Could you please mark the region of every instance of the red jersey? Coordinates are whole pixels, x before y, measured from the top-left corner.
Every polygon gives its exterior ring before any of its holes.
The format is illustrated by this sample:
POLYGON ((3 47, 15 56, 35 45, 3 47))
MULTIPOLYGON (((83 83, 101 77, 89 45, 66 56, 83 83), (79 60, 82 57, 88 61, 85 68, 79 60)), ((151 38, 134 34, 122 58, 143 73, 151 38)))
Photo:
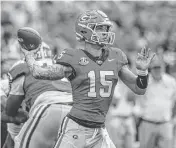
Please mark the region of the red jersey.
POLYGON ((73 101, 74 103, 72 108, 69 114, 72 116, 82 120, 103 123, 105 122, 105 118, 109 108, 110 103, 111 103, 115 85, 117 84, 118 78, 118 73, 122 67, 124 65, 128 63, 125 54, 119 49, 115 48, 110 48, 108 49, 104 49, 101 57, 97 58, 93 57, 91 54, 84 50, 80 49, 75 50, 71 50, 67 49, 62 52, 60 56, 57 60, 56 63, 72 67, 73 71, 72 75, 69 78, 71 82, 72 88, 73 101))
MULTIPOLYGON (((20 77, 24 77, 24 79, 21 84, 21 81, 19 85, 23 85, 22 86, 24 91, 25 98, 24 96, 25 102, 25 103, 27 106, 29 110, 34 103, 38 96, 46 92, 50 91, 54 92, 53 91, 69 92, 70 94, 71 90, 71 87, 69 83, 61 80, 57 81, 57 83, 53 83, 53 81, 47 80, 45 80, 35 79, 30 72, 27 65, 25 61, 20 61, 19 63, 14 66, 13 66, 9 72, 9 76, 10 76, 12 81, 20 77)), ((22 87, 20 86, 19 86, 17 87, 22 87)), ((65 99, 66 101, 68 100, 66 99, 65 99)), ((59 96, 58 97, 59 99, 59 96)))

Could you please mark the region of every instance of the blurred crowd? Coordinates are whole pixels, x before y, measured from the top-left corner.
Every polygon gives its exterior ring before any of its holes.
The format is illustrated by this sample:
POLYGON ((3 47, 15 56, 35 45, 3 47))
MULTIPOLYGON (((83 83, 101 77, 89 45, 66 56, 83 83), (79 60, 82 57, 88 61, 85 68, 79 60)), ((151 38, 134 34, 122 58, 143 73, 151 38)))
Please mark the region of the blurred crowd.
POLYGON ((21 57, 16 39, 16 33, 19 28, 26 26, 31 27, 39 31, 42 36, 44 41, 51 47, 54 53, 60 52, 62 49, 70 47, 73 48, 78 48, 79 46, 76 42, 74 27, 75 20, 80 12, 89 9, 100 9, 106 13, 114 23, 114 30, 116 34, 115 46, 121 48, 131 59, 133 62, 137 52, 145 45, 150 47, 154 51, 164 55, 163 58, 167 65, 167 72, 175 75, 176 69, 176 53, 176 39, 175 41, 176 33, 176 2, 172 1, 168 2, 167 1, 159 2, 145 1, 147 2, 113 1, 45 1, 13 1, 9 2, 3 1, 1 4, 1 54, 2 76, 9 68, 10 64, 21 57))
MULTIPOLYGON (((176 1, 164 1, 160 2, 144 1, 100 1, 15 1, 8 2, 4 1, 1 4, 1 75, 1 79, 6 79, 6 73, 13 64, 22 57, 17 40, 16 35, 18 29, 25 26, 34 28, 41 34, 43 39, 51 48, 54 54, 59 53, 65 48, 78 48, 82 45, 77 44, 75 35, 74 26, 75 21, 79 13, 88 9, 100 9, 106 13, 114 23, 114 32, 116 33, 115 46, 121 48, 127 55, 131 64, 131 69, 135 69, 135 60, 137 53, 144 46, 149 47, 160 56, 166 66, 166 73, 172 75, 176 78, 176 1)), ((130 93, 122 86, 119 87, 123 90, 117 90, 122 94, 117 94, 117 98, 113 100, 111 109, 110 110, 110 115, 113 115, 113 107, 118 113, 120 117, 122 114, 122 120, 126 122, 123 123, 114 119, 109 124, 110 126, 123 125, 123 128, 119 128, 121 135, 126 135, 132 136, 132 142, 139 139, 135 137, 137 132, 135 117, 127 119, 125 116, 131 116, 132 112, 138 114, 139 110, 134 94, 130 93), (127 99, 126 103, 117 101, 120 98, 125 98, 127 99), (126 126, 128 130, 126 131, 126 126)), ((122 143, 123 137, 116 143, 122 143)), ((108 118, 112 118, 109 115, 108 118)))

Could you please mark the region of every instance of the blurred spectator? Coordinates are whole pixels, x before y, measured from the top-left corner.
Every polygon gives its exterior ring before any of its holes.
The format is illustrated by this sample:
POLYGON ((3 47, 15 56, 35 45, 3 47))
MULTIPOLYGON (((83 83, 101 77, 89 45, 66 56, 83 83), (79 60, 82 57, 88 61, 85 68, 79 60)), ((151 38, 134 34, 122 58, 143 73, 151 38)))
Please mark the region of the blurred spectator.
POLYGON ((147 89, 147 90, 144 96, 140 96, 141 114, 141 121, 139 129, 139 133, 140 147, 143 148, 157 147, 164 148, 172 148, 173 133, 172 114, 172 108, 173 106, 176 102, 176 80, 171 76, 165 73, 165 68, 161 58, 158 56, 156 56, 151 64, 150 71, 149 79, 149 83, 147 89))
MULTIPOLYGON (((80 12, 87 9, 100 9, 106 12, 113 22, 114 22, 116 35, 115 44, 118 47, 122 49, 126 52, 135 52, 141 48, 145 44, 146 39, 151 49, 155 51, 158 45, 163 45, 164 51, 170 49, 176 49, 175 45, 176 43, 174 39, 174 32, 176 32, 176 20, 174 16, 175 13, 176 3, 172 2, 150 2, 110 1, 102 1, 104 2, 96 1, 25 1, 21 2, 15 1, 3 1, 1 7, 1 26, 2 24, 1 35, 2 38, 1 43, 1 53, 2 57, 7 57, 9 49, 9 44, 13 47, 13 40, 16 39, 16 31, 21 27, 27 26, 34 28, 40 32, 45 42, 47 42, 52 49, 55 50, 54 52, 58 53, 66 47, 77 48, 75 36, 74 27, 75 19, 80 12)), ((169 65, 169 70, 171 73, 176 71, 171 70, 175 67, 169 65)), ((18 51, 12 52, 18 54, 18 51)), ((172 50, 175 54, 176 51, 172 50)))
POLYGON ((114 95, 113 99, 112 104, 109 110, 107 120, 107 129, 110 137, 117 148, 135 148, 135 142, 136 128, 133 116, 133 110, 135 103, 135 94, 119 79, 117 86, 115 88, 114 95))

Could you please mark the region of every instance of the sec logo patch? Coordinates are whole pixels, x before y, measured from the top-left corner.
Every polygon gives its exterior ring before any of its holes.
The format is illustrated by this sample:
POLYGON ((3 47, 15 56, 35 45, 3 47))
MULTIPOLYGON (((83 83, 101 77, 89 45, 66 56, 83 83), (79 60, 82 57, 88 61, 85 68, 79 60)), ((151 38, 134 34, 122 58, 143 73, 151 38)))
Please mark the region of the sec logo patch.
POLYGON ((88 64, 89 62, 87 58, 83 57, 82 57, 79 62, 80 65, 84 66, 88 64))
POLYGON ((73 137, 74 139, 78 139, 78 135, 73 135, 73 137))

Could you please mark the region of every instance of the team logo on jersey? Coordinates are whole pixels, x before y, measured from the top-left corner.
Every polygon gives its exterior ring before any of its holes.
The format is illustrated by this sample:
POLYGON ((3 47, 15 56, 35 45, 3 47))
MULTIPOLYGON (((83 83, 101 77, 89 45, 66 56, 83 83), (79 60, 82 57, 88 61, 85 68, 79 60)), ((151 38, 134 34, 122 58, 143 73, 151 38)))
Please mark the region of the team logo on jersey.
POLYGON ((78 135, 73 135, 73 137, 74 139, 78 139, 78 135))
POLYGON ((104 62, 101 60, 97 60, 96 63, 100 65, 101 64, 104 62))
POLYGON ((88 64, 89 62, 87 58, 83 57, 82 57, 79 62, 80 65, 84 65, 83 66, 88 64))

